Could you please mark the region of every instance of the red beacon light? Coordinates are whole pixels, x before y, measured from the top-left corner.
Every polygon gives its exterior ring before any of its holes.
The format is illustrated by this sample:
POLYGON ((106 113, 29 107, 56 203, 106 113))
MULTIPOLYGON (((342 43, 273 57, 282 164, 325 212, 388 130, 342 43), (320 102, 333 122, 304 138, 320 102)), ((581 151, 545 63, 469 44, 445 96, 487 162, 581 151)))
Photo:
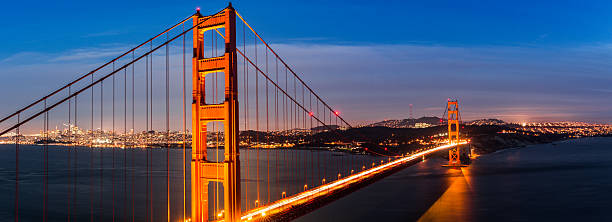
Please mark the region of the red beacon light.
POLYGON ((200 7, 197 7, 196 10, 198 13, 200 11, 200 7))
POLYGON ((339 111, 334 111, 334 113, 337 117, 340 113, 339 111))
POLYGON ((315 114, 313 112, 309 112, 309 116, 313 117, 312 116, 315 114))

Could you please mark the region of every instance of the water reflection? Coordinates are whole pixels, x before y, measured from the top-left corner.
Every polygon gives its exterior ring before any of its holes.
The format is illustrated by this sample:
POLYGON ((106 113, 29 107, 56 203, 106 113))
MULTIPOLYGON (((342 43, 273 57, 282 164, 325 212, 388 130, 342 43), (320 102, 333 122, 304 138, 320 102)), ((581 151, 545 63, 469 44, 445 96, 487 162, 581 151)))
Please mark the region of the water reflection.
POLYGON ((472 212, 473 208, 472 199, 472 190, 470 185, 469 168, 449 168, 447 171, 447 181, 448 187, 444 193, 438 199, 419 219, 418 221, 453 221, 457 222, 466 221, 473 221, 472 212))

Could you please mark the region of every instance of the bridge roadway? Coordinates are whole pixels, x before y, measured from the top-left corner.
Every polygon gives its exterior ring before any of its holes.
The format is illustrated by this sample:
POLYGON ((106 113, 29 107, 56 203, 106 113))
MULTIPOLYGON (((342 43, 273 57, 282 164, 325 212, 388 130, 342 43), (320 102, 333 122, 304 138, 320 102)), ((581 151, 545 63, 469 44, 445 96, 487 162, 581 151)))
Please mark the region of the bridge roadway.
POLYGON ((463 141, 457 144, 450 144, 437 147, 417 153, 407 156, 399 158, 389 162, 372 168, 346 177, 294 195, 274 202, 268 205, 253 209, 245 213, 241 218, 242 221, 255 221, 266 220, 266 217, 270 217, 274 215, 279 214, 298 206, 309 203, 315 200, 323 198, 341 191, 351 186, 393 170, 402 165, 426 155, 442 150, 444 150, 459 145, 467 144, 468 142, 463 141))

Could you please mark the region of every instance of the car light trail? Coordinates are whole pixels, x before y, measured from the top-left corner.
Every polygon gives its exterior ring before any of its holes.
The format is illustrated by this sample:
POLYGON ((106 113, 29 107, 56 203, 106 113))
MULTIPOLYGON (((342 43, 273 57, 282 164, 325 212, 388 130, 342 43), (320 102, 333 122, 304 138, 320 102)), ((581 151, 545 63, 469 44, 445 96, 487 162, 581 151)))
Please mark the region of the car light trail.
POLYGON ((241 220, 248 221, 255 219, 260 216, 270 215, 274 213, 280 212, 286 207, 301 204, 320 196, 326 195, 339 189, 347 187, 352 184, 369 178, 372 176, 383 172, 428 154, 453 147, 459 145, 467 144, 469 142, 463 141, 457 144, 450 144, 437 147, 408 156, 403 157, 379 166, 349 176, 315 188, 311 190, 308 190, 287 198, 279 200, 270 204, 270 205, 265 206, 251 210, 241 217, 241 220))

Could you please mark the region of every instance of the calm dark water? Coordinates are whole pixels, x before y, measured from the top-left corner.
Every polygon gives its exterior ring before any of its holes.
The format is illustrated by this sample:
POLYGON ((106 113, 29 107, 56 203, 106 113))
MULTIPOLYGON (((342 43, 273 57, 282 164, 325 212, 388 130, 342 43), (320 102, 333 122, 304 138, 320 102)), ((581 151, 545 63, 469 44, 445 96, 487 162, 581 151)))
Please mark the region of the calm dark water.
MULTIPOLYGON (((560 221, 612 221, 612 217, 608 212, 612 205, 612 138, 587 138, 549 144, 529 146, 521 149, 510 149, 479 157, 470 167, 458 170, 439 167, 446 160, 434 158, 416 164, 302 217, 296 221, 560 221)), ((146 214, 152 215, 155 221, 165 221, 167 212, 166 195, 166 149, 115 149, 115 167, 113 167, 113 149, 60 147, 49 145, 47 220, 52 221, 66 221, 69 216, 75 221, 112 221, 113 215, 117 221, 144 221, 146 214), (147 151, 153 168, 147 171, 147 151)), ((301 191, 304 184, 319 184, 321 178, 334 178, 338 172, 348 172, 351 168, 343 168, 336 163, 350 163, 356 169, 380 158, 315 150, 261 151, 242 149, 241 153, 243 209, 254 207, 259 183, 259 200, 263 203, 280 198, 280 193, 286 191, 290 194, 301 191), (259 152, 259 179, 257 179, 257 156, 259 152)), ((19 154, 19 220, 24 221, 41 221, 43 208, 44 150, 42 146, 21 146, 19 154)), ((1 145, 0 154, 0 221, 13 221, 15 202, 15 145, 1 145)), ((182 150, 169 150, 170 168, 170 196, 172 221, 181 220, 183 204, 182 150)), ((189 205, 189 166, 186 166, 186 201, 189 205)), ((215 151, 209 151, 209 159, 216 159, 215 151)))
POLYGON ((336 222, 349 221, 612 221, 612 149, 612 138, 586 138, 549 144, 528 146, 520 149, 510 149, 479 157, 471 166, 460 170, 449 169, 440 167, 445 161, 441 159, 429 159, 397 173, 300 218, 296 221, 332 221, 336 222))
MULTIPOLYGON (((166 156, 168 153, 170 181, 170 212, 172 221, 181 221, 183 209, 183 199, 190 206, 190 149, 186 150, 186 198, 183 198, 183 184, 182 149, 133 149, 48 146, 48 192, 44 192, 44 146, 21 145, 19 149, 19 204, 19 221, 43 221, 43 199, 47 194, 47 221, 67 221, 69 217, 73 221, 114 221, 145 221, 148 214, 155 221, 166 221, 167 215, 166 168, 166 156), (150 169, 146 169, 149 162, 150 169)), ((315 149, 307 150, 287 150, 281 151, 269 150, 241 149, 241 170, 242 210, 255 208, 257 199, 263 204, 281 198, 281 193, 285 191, 289 195, 302 191, 305 184, 309 186, 319 185, 322 179, 336 178, 339 172, 345 175, 352 169, 357 169, 381 158, 362 155, 352 155, 315 149)), ((14 221, 15 209, 15 145, 0 145, 0 221, 14 221)), ((209 160, 223 159, 223 150, 209 150, 208 155, 209 160)), ((210 210, 218 213, 223 201, 213 201, 209 206, 210 210)), ((215 182, 209 185, 209 193, 214 193, 215 182)), ((222 190, 219 185, 218 193, 222 196, 222 190)), ((190 215, 189 206, 185 214, 190 215)))

